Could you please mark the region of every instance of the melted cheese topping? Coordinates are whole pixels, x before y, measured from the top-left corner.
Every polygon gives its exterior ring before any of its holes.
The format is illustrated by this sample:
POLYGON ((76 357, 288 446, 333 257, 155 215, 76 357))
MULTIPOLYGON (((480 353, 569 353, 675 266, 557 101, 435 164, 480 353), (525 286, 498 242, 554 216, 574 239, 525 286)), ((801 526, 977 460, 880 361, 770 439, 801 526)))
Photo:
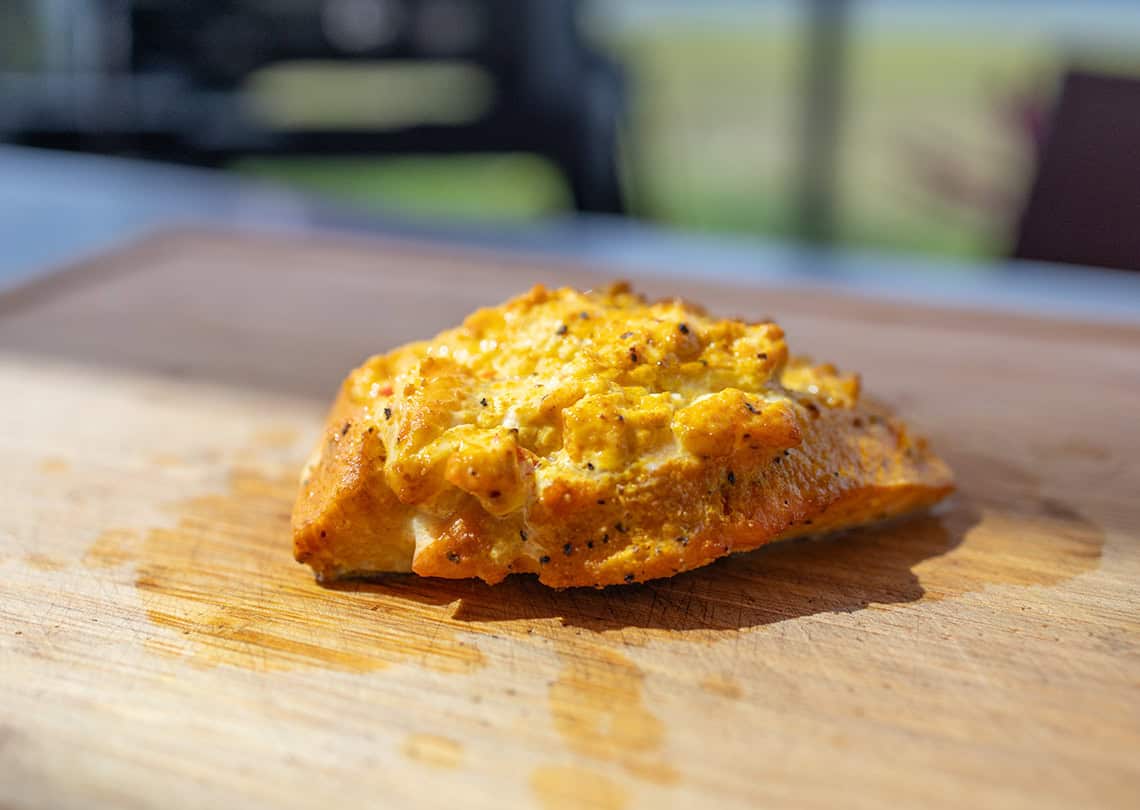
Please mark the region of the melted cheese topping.
POLYGON ((858 378, 840 376, 833 367, 790 363, 783 332, 775 323, 711 319, 697 307, 675 299, 649 304, 621 284, 600 292, 536 289, 501 306, 476 311, 459 327, 372 359, 354 372, 347 389, 383 442, 385 479, 400 501, 439 515, 450 513, 464 496, 474 496, 489 514, 502 517, 520 509, 549 482, 569 477, 643 473, 680 456, 707 459, 742 453, 771 454, 798 445, 806 406, 796 400, 796 389, 833 407, 853 404, 858 396, 858 378))

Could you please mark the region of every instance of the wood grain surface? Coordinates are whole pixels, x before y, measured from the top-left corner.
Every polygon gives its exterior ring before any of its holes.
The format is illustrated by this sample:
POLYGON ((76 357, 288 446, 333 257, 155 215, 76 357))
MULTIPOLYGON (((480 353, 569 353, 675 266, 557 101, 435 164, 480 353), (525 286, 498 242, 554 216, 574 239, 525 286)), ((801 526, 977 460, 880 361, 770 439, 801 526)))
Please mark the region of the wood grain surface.
POLYGON ((863 372, 865 384, 927 432, 957 472, 962 491, 937 513, 833 538, 785 543, 664 581, 604 591, 551 591, 521 577, 498 586, 402 577, 325 589, 291 558, 288 518, 296 473, 342 375, 367 355, 448 327, 477 305, 493 303, 538 283, 592 286, 608 278, 604 271, 377 241, 240 236, 186 232, 149 240, 0 297, 0 807, 496 807, 572 808, 729 807, 1135 807, 1140 785, 1140 329, 898 305, 807 290, 655 277, 642 285, 652 295, 681 294, 724 314, 772 315, 786 328, 791 347, 863 372))

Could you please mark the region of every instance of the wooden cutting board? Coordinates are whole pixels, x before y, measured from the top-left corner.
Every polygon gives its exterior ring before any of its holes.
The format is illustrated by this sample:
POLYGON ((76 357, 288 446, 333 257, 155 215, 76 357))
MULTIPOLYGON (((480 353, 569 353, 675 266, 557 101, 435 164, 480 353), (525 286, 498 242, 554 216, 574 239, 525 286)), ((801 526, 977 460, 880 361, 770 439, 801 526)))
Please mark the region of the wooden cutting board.
POLYGON ((496 586, 408 577, 327 590, 291 559, 288 517, 295 476, 341 375, 367 355, 451 325, 469 310, 541 283, 593 286, 606 277, 585 268, 372 241, 228 236, 187 232, 149 240, 0 298, 0 806, 7 807, 520 807, 1134 807, 1140 784, 1140 329, 880 303, 804 290, 655 279, 643 283, 649 294, 682 294, 725 314, 773 315, 787 328, 792 347, 863 371, 866 385, 928 431, 959 475, 962 492, 940 513, 839 538, 785 543, 668 580, 609 591, 552 592, 525 578, 496 586))

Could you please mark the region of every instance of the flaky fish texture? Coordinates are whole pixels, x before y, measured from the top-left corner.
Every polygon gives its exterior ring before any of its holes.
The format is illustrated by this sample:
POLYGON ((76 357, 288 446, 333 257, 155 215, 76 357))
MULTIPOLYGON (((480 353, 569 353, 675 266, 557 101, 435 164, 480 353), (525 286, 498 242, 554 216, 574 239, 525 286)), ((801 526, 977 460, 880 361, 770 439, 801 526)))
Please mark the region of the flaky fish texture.
POLYGON ((649 303, 620 284, 600 292, 537 288, 502 305, 473 312, 458 328, 369 359, 345 379, 319 444, 305 467, 293 514, 294 554, 324 580, 401 571, 446 578, 476 577, 495 584, 511 573, 532 573, 550 587, 603 586, 662 578, 783 538, 845 529, 931 505, 953 490, 952 473, 927 444, 884 408, 861 399, 859 377, 789 356, 783 332, 775 323, 714 319, 695 305, 677 299, 649 303))

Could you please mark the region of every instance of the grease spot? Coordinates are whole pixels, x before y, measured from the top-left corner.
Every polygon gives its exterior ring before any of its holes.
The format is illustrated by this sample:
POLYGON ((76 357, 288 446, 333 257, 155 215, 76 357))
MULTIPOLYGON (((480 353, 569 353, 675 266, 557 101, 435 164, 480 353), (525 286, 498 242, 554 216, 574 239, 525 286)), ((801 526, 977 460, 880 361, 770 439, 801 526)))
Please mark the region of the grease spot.
POLYGON ((982 590, 989 585, 1053 586, 1098 567, 1104 541, 1104 530, 1073 506, 1041 492, 1040 478, 1008 463, 975 455, 955 460, 956 471, 963 490, 939 521, 939 526, 954 542, 948 553, 919 560, 912 568, 928 599, 948 598, 982 590))
POLYGON ((536 769, 531 776, 531 787, 543 810, 622 810, 627 804, 627 797, 619 784, 602 774, 579 768, 564 766, 545 766, 536 769))
MULTIPOLYGON (((576 740, 597 739, 601 750, 613 752, 612 733, 588 729, 611 728, 615 721, 601 716, 594 697, 576 688, 616 673, 640 710, 640 675, 614 648, 636 646, 658 639, 710 642, 734 637, 742 630, 814 614, 951 597, 995 585, 1053 585, 1097 567, 1104 533, 1070 504, 1041 496, 1037 477, 988 459, 954 460, 963 491, 941 512, 827 538, 785 542, 666 580, 617 589, 553 591, 524 576, 497 585, 396 576, 319 588, 306 568, 291 561, 289 517, 296 484, 293 469, 276 476, 238 469, 226 494, 192 499, 177 506, 178 525, 137 534, 121 530, 103 534, 87 554, 86 563, 100 569, 136 561, 135 582, 152 621, 178 632, 153 638, 151 648, 208 666, 221 663, 258 669, 324 667, 357 671, 405 661, 444 671, 465 672, 481 665, 482 656, 471 639, 485 633, 533 642, 535 634, 556 641, 565 675, 552 696, 562 730, 586 729, 576 740), (580 661, 594 657, 592 669, 580 661)), ((628 769, 650 770, 641 754, 628 769)))
POLYGON ((642 692, 644 675, 628 658, 615 651, 593 645, 574 643, 567 639, 559 643, 558 652, 563 664, 562 672, 549 689, 550 712, 555 728, 572 751, 596 759, 619 764, 629 772, 643 779, 664 783, 677 782, 678 773, 658 758, 665 731, 664 725, 645 705, 642 692))
POLYGON ((83 563, 87 566, 93 568, 111 568, 123 565, 133 560, 138 550, 139 540, 138 534, 130 530, 124 529, 112 529, 102 533, 84 555, 83 563))
POLYGON ((67 563, 65 561, 50 555, 39 553, 32 553, 24 556, 24 561, 30 566, 38 570, 45 571, 56 571, 61 570, 66 567, 67 563))
POLYGON ((463 748, 459 743, 449 738, 437 735, 425 733, 417 733, 409 736, 404 742, 403 751, 408 758, 439 768, 457 768, 462 758, 463 748))
POLYGON ((234 471, 228 493, 193 498, 177 506, 178 522, 173 528, 153 529, 141 534, 124 531, 104 533, 87 554, 87 563, 98 568, 135 562, 134 582, 152 623, 177 632, 153 636, 147 643, 152 652, 187 658, 191 664, 207 667, 222 664, 262 671, 315 667, 361 672, 407 661, 443 672, 464 673, 482 665, 482 655, 472 640, 463 640, 453 627, 443 626, 447 608, 373 593, 368 588, 332 590, 315 585, 307 570, 296 564, 289 553, 289 509, 296 485, 294 473, 270 476, 251 470, 234 471))
POLYGON ((39 469, 41 473, 49 475, 67 473, 70 469, 70 464, 66 459, 59 457, 47 457, 40 462, 39 469))
MULTIPOLYGON (((1028 510, 1020 513, 1009 508, 981 507, 968 518, 973 524, 963 528, 964 540, 949 554, 918 562, 913 568, 927 599, 941 599, 979 591, 992 584, 1026 586, 1052 586, 1097 567, 1104 538, 1103 530, 1074 511, 1071 518, 1057 518, 1056 504, 1040 500, 1028 510)), ((971 505, 967 504, 958 513, 949 515, 946 521, 952 531, 971 505)))
POLYGON ((714 675, 704 678, 700 683, 700 688, 711 694, 734 700, 738 699, 742 697, 742 690, 738 682, 724 675, 714 675))

